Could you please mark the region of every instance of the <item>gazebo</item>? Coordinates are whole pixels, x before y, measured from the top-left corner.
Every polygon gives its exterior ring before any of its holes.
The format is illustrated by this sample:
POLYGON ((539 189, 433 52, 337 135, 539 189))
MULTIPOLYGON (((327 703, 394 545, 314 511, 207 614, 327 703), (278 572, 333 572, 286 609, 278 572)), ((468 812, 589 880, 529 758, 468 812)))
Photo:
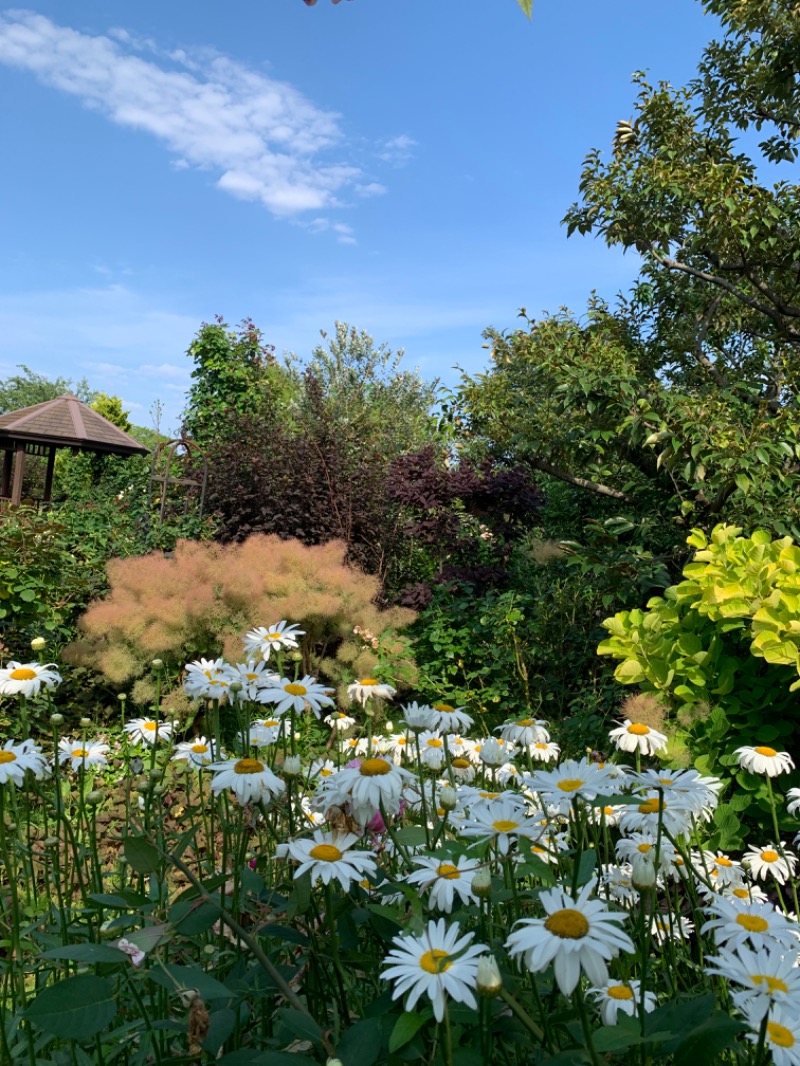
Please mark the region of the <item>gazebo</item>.
POLYGON ((73 450, 125 456, 149 454, 149 449, 103 417, 70 392, 54 399, 0 415, 0 446, 4 453, 0 494, 0 506, 7 504, 21 504, 26 455, 44 456, 47 460, 42 502, 50 503, 56 450, 67 446, 73 450))

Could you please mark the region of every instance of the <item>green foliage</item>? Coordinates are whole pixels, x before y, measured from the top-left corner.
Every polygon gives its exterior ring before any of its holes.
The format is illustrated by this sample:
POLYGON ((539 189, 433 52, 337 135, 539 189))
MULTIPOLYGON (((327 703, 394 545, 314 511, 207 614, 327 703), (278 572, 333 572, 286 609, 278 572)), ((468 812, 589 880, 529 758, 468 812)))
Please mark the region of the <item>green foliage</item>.
MULTIPOLYGON (((729 779, 733 776, 748 793, 748 817, 766 819, 769 809, 768 784, 739 769, 735 749, 746 744, 796 748, 800 733, 794 724, 798 706, 798 642, 800 634, 800 550, 787 538, 774 542, 764 530, 742 538, 740 528, 719 525, 709 537, 695 529, 687 541, 696 550, 692 561, 683 568, 685 580, 648 601, 648 610, 623 611, 602 623, 611 635, 598 646, 598 653, 621 660, 614 674, 619 682, 662 693, 673 702, 677 732, 688 744, 698 769, 729 779)), ((721 805, 715 816, 725 848, 740 843, 740 808, 721 805)))
POLYGON ((187 353, 195 363, 184 421, 184 433, 202 446, 225 433, 225 423, 230 413, 253 415, 257 413, 264 395, 276 388, 280 391, 291 387, 290 377, 277 366, 271 347, 263 344, 261 333, 250 320, 244 320, 236 330, 231 330, 220 316, 214 324, 203 324, 187 353))
POLYGON ((96 395, 90 388, 85 378, 75 383, 71 380, 60 376, 52 380, 32 370, 24 364, 19 364, 22 374, 12 375, 0 383, 0 413, 17 410, 53 399, 71 391, 83 402, 91 402, 96 395))

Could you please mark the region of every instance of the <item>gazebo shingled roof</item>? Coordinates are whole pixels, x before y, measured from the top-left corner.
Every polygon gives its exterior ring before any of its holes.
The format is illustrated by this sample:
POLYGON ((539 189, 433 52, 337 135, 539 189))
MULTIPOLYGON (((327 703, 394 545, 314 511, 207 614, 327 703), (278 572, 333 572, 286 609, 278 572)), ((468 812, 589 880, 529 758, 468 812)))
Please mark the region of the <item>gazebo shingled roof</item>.
POLYGON ((0 415, 0 447, 5 453, 0 491, 0 500, 17 504, 21 503, 24 468, 24 458, 26 450, 41 454, 46 449, 48 459, 44 495, 45 502, 50 500, 55 452, 60 447, 69 447, 76 450, 127 456, 148 454, 149 450, 130 435, 111 423, 71 393, 67 393, 52 400, 0 415), (15 455, 14 471, 12 484, 12 463, 15 455))

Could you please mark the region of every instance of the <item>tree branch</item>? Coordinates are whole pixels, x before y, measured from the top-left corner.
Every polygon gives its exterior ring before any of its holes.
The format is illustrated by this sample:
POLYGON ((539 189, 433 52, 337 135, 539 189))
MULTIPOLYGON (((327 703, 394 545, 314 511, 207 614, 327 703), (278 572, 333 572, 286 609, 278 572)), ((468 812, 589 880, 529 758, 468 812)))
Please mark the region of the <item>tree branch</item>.
POLYGON ((562 468, 553 465, 539 458, 531 458, 527 460, 532 467, 558 479, 599 495, 621 500, 628 503, 632 502, 631 498, 626 494, 616 489, 572 474, 562 468))

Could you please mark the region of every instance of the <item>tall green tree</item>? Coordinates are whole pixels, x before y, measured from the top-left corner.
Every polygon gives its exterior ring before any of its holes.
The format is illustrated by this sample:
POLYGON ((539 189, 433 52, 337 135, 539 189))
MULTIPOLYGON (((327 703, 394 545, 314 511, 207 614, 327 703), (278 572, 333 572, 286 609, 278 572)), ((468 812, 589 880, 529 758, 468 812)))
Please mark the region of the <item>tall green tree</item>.
POLYGON ((19 364, 18 368, 22 373, 9 376, 0 382, 0 413, 17 410, 56 398, 67 392, 73 392, 83 402, 91 402, 95 395, 84 378, 76 382, 60 376, 52 379, 32 370, 24 364, 19 364))

